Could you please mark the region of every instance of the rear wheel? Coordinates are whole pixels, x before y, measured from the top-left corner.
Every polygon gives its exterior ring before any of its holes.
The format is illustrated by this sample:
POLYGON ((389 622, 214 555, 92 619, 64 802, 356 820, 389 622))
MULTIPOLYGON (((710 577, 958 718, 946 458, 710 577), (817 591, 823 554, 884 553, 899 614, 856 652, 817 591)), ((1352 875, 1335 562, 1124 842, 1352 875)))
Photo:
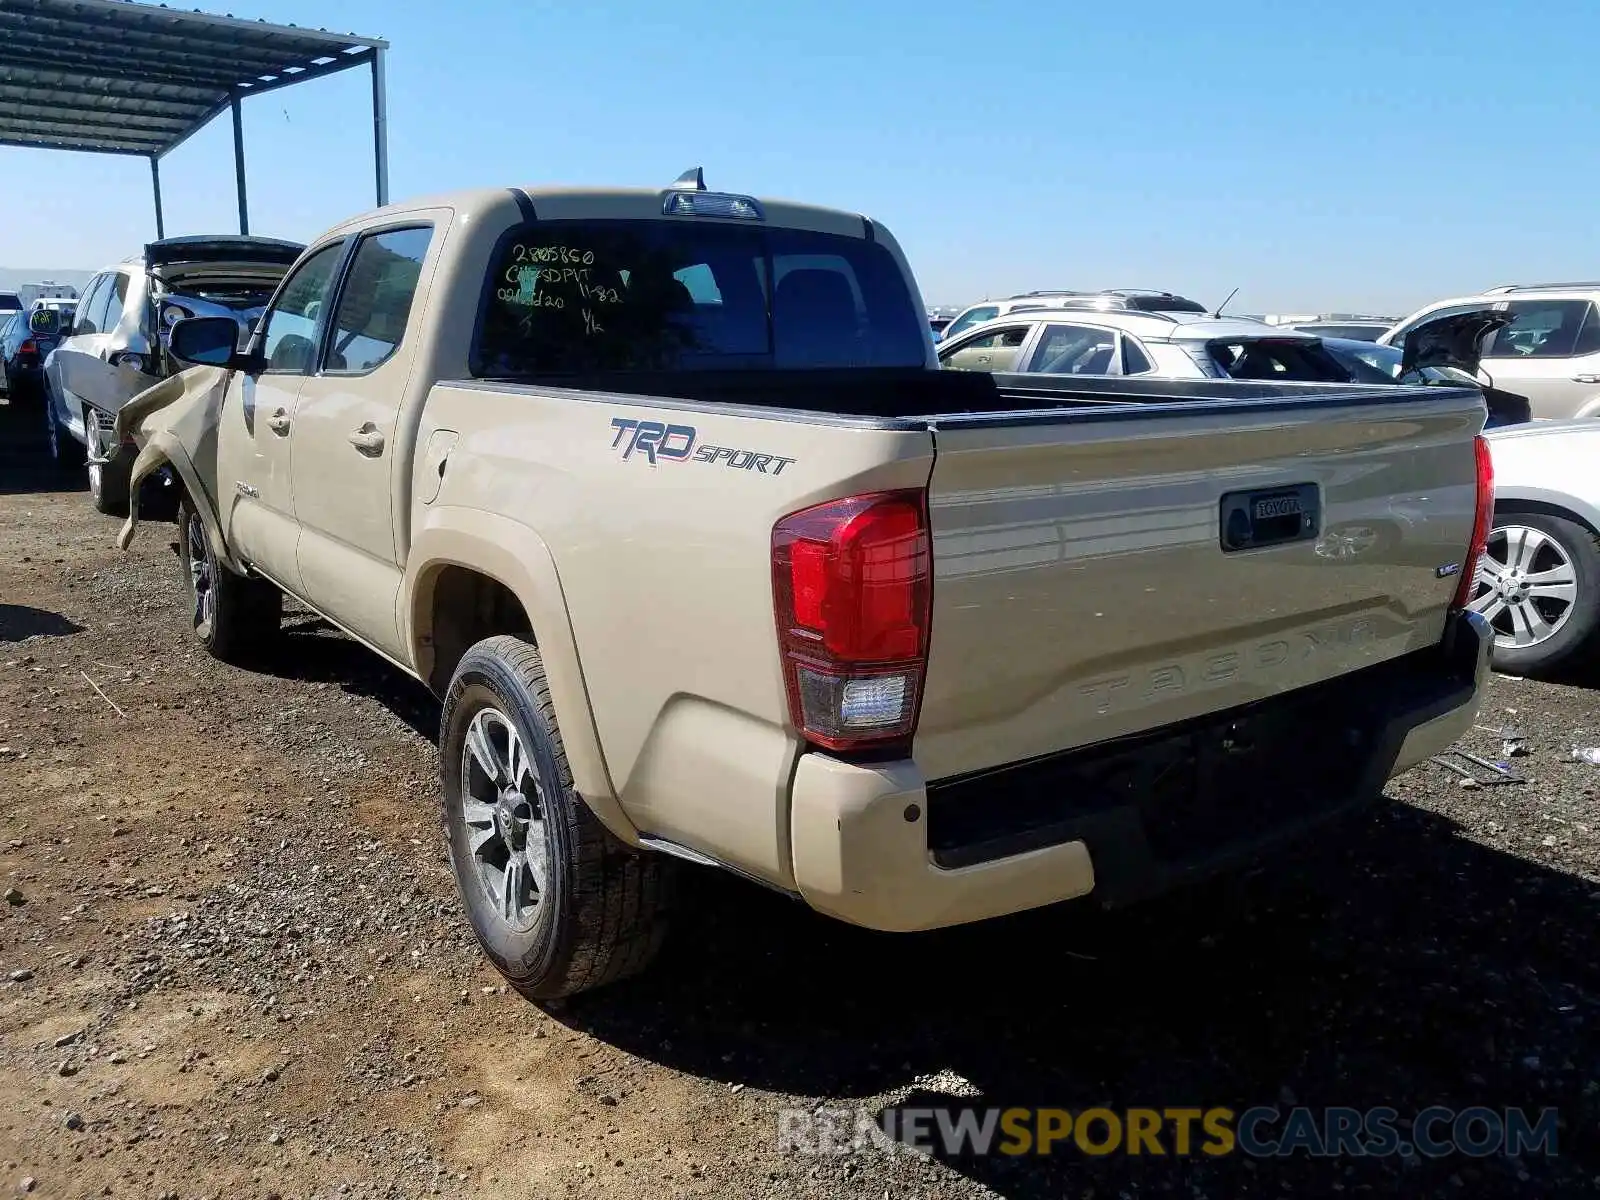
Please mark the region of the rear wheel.
POLYGON ((1489 621, 1496 635, 1492 662, 1497 669, 1516 674, 1536 675, 1556 671, 1593 652, 1600 637, 1600 554, 1595 533, 1571 520, 1542 513, 1496 513, 1485 554, 1479 566, 1471 607, 1489 621))
POLYGON ((83 466, 85 459, 84 448, 59 421, 55 405, 47 392, 45 397, 44 410, 48 454, 59 470, 65 471, 74 470, 83 466))
POLYGON ((490 961, 522 993, 533 999, 551 999, 586 991, 639 973, 653 960, 664 937, 674 865, 670 860, 626 846, 605 828, 574 789, 538 649, 522 638, 502 634, 477 643, 462 658, 447 693, 441 720, 442 818, 449 856, 474 933, 490 961))
POLYGON ((187 497, 180 502, 178 515, 179 551, 190 607, 190 623, 196 637, 214 657, 226 662, 243 663, 260 656, 275 640, 281 624, 283 594, 268 581, 239 576, 218 559, 205 525, 187 497))

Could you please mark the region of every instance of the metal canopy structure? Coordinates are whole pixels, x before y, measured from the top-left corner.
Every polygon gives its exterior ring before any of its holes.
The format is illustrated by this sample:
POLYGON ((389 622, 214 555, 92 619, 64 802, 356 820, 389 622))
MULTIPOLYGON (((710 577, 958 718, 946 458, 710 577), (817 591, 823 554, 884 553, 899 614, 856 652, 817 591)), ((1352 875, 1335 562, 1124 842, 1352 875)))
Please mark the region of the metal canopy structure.
POLYGON ((128 0, 0 0, 0 145, 137 156, 150 162, 158 238, 165 237, 159 161, 223 112, 231 109, 240 233, 249 231, 241 102, 244 98, 364 65, 371 69, 376 196, 378 206, 388 203, 385 41, 176 9, 128 0))

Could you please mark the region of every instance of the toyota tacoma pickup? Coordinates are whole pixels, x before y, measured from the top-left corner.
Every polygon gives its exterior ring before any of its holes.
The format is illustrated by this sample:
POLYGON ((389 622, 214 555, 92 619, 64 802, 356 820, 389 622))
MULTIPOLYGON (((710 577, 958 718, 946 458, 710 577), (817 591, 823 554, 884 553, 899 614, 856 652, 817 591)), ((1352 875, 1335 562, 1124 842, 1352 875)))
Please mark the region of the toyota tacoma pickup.
POLYGON ((707 190, 697 170, 662 190, 476 190, 378 209, 319 236, 288 272, 247 344, 230 318, 192 318, 171 328, 169 350, 193 366, 131 400, 117 420, 139 446, 134 479, 168 466, 182 482, 178 543, 195 638, 220 659, 242 663, 269 654, 287 593, 438 694, 443 834, 471 926, 495 967, 535 1000, 570 994, 637 973, 658 950, 681 861, 729 869, 852 924, 892 932, 947 927, 1082 897, 1122 905, 1273 849, 1323 819, 1380 795, 1388 779, 1452 743, 1473 721, 1492 637, 1466 605, 1493 502, 1481 394, 1466 388, 1092 379, 940 372, 913 272, 885 226, 855 213, 707 190))

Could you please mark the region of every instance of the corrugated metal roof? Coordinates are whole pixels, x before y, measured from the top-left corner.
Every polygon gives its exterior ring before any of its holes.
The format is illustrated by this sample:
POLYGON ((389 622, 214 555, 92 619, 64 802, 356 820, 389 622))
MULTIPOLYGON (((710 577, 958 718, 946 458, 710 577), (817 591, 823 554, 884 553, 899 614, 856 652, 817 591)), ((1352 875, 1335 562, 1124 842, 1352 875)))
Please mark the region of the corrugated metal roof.
POLYGON ((386 41, 120 0, 0 0, 0 144, 160 157, 227 108, 233 95, 247 96, 366 63, 386 41))

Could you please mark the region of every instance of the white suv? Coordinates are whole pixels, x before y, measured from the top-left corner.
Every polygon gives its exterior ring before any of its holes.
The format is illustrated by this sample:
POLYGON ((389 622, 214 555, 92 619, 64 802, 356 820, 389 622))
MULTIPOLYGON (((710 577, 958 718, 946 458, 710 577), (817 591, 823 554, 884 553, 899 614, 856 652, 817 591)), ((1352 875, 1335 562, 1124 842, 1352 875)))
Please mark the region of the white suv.
POLYGON ((973 305, 961 312, 942 332, 941 341, 945 341, 983 323, 1019 312, 1069 307, 1102 311, 1137 311, 1187 313, 1203 315, 1209 311, 1203 304, 1173 293, 1147 289, 1108 289, 1099 291, 1050 290, 1033 291, 973 305))
POLYGON ((1600 414, 1600 282, 1540 285, 1504 285, 1477 295, 1438 301, 1403 319, 1379 339, 1379 344, 1401 346, 1406 333, 1425 320, 1485 308, 1503 311, 1513 320, 1493 336, 1482 355, 1481 367, 1498 389, 1527 397, 1535 419, 1589 418, 1600 414))

